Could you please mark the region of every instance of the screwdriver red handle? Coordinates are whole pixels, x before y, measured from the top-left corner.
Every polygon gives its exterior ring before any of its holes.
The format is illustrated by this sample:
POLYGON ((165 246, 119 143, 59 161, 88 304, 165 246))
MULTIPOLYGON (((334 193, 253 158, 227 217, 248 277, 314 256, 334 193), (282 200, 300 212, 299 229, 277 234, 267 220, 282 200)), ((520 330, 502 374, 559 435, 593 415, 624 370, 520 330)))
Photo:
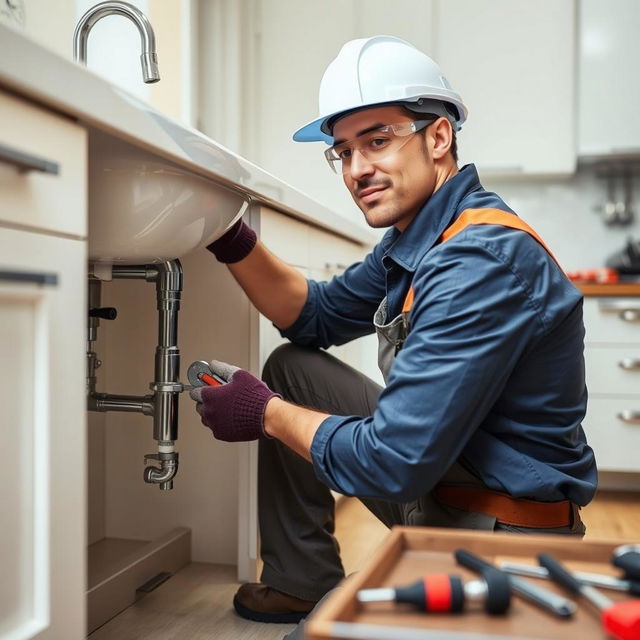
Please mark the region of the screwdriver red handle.
POLYGON ((630 601, 617 602, 602 612, 602 623, 604 628, 617 639, 624 640, 640 640, 640 600, 628 600, 630 601))
POLYGON ((461 611, 464 605, 464 594, 461 579, 457 576, 451 576, 444 574, 431 574, 408 586, 395 588, 395 601, 401 603, 410 603, 427 612, 456 612, 461 611))

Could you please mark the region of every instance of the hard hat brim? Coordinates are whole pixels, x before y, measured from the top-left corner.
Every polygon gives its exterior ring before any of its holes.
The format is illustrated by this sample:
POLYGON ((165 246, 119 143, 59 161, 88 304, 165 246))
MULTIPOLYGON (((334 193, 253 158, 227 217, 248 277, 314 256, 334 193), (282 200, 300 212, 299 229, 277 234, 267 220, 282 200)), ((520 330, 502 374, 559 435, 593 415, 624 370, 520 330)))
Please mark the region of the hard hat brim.
POLYGON ((326 134, 321 130, 321 127, 324 122, 330 118, 340 113, 339 111, 328 116, 324 116, 313 121, 305 125, 296 131, 293 135, 293 140, 297 142, 315 142, 317 141, 324 142, 329 145, 333 145, 333 137, 326 134))

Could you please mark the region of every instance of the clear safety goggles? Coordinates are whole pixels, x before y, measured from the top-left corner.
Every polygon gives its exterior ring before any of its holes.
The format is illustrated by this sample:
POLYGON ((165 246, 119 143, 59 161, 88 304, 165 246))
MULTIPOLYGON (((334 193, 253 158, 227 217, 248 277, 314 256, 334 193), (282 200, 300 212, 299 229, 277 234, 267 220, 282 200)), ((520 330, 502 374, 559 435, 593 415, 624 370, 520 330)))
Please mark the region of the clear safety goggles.
POLYGON ((339 175, 349 172, 353 155, 357 151, 370 163, 380 161, 398 151, 407 144, 411 135, 425 128, 437 120, 439 116, 432 117, 432 119, 386 125, 365 133, 351 140, 340 143, 331 147, 323 152, 332 170, 339 175))

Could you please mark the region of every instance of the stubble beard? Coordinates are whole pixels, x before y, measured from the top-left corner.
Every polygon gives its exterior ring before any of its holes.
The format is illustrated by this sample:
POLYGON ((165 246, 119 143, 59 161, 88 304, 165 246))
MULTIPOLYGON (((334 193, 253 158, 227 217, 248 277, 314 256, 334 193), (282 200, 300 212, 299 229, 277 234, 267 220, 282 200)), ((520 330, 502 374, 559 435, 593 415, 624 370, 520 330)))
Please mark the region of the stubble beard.
POLYGON ((365 217, 367 224, 372 228, 386 228, 393 225, 402 218, 401 212, 393 205, 376 205, 366 208, 360 207, 365 217))
MULTIPOLYGON (((398 193, 393 197, 388 202, 378 202, 368 205, 361 203, 355 198, 357 205, 363 213, 367 224, 372 228, 387 228, 392 226, 404 218, 404 213, 398 204, 398 193)), ((385 193, 385 196, 394 195, 385 193)), ((389 188, 392 188, 390 184, 389 188)))

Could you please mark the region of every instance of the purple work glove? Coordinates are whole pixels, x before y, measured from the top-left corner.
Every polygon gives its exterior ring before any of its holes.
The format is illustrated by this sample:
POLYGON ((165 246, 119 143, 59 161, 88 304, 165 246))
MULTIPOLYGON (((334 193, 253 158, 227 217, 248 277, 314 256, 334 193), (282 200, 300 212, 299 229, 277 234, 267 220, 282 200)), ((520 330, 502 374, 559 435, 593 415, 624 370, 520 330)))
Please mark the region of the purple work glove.
POLYGON ((206 247, 211 252, 212 252, 218 261, 224 263, 234 263, 238 262, 247 256, 255 246, 257 240, 257 236, 254 230, 239 219, 229 230, 218 239, 206 247))
POLYGON ((262 437, 269 437, 264 430, 263 422, 265 409, 268 401, 275 396, 282 397, 272 391, 261 381, 248 372, 239 368, 220 361, 212 360, 209 365, 214 374, 225 381, 224 385, 198 387, 191 390, 190 395, 197 403, 195 408, 201 417, 202 423, 211 429, 215 438, 230 442, 255 440, 262 437))

